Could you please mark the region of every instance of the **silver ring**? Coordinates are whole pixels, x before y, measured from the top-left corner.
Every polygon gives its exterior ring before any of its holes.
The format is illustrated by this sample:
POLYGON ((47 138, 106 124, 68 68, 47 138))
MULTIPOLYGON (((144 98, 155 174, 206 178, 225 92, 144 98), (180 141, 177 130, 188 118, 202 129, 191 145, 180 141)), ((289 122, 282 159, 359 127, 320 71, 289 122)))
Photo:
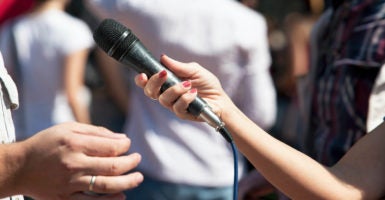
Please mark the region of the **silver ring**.
POLYGON ((96 180, 96 176, 92 176, 89 184, 89 191, 91 191, 92 193, 94 185, 96 180))

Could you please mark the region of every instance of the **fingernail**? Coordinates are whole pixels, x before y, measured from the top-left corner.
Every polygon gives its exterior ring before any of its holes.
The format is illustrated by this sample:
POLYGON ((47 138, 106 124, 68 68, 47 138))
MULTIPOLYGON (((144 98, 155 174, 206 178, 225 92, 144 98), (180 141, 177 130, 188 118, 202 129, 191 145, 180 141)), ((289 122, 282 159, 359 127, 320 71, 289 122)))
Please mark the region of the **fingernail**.
POLYGON ((138 153, 135 154, 137 160, 138 158, 139 162, 141 159, 141 155, 138 153))
POLYGON ((191 86, 191 82, 189 81, 185 81, 181 84, 186 88, 189 88, 191 86))
POLYGON ((142 82, 144 79, 144 74, 140 74, 139 77, 139 78, 142 82))
POLYGON ((193 88, 188 92, 193 93, 197 93, 197 88, 193 88))
POLYGON ((161 71, 159 74, 159 78, 163 78, 167 75, 167 71, 165 70, 161 71))
POLYGON ((143 175, 141 174, 137 174, 136 177, 136 179, 138 183, 142 183, 144 179, 143 175))

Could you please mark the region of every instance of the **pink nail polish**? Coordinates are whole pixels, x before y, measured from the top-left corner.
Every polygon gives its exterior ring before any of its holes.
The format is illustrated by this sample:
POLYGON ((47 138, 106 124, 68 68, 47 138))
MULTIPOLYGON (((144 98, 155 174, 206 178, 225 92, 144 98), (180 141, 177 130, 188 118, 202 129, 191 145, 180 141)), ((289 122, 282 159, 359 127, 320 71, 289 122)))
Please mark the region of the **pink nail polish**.
POLYGON ((197 88, 193 88, 188 92, 193 93, 197 93, 197 88))
POLYGON ((181 84, 186 88, 189 88, 191 86, 191 82, 189 81, 185 81, 181 84))
POLYGON ((159 74, 159 78, 163 78, 167 75, 167 71, 165 70, 161 71, 159 74))
POLYGON ((139 76, 139 80, 143 81, 144 79, 144 74, 140 74, 139 76))

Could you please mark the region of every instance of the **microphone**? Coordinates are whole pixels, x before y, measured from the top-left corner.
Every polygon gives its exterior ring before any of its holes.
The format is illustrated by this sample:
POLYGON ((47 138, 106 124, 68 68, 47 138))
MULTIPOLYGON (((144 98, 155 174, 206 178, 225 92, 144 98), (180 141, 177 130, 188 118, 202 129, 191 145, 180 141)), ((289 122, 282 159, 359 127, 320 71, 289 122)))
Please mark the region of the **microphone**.
MULTIPOLYGON (((116 60, 139 73, 144 73, 149 77, 163 70, 167 70, 167 80, 161 87, 161 92, 182 81, 177 77, 157 60, 154 57, 144 46, 136 36, 129 29, 113 19, 104 19, 95 30, 93 34, 93 37, 98 46, 105 52, 116 60)), ((233 140, 231 134, 225 129, 225 125, 217 115, 212 110, 208 104, 201 98, 198 95, 189 105, 187 111, 193 115, 200 117, 222 135, 230 144, 233 140)))

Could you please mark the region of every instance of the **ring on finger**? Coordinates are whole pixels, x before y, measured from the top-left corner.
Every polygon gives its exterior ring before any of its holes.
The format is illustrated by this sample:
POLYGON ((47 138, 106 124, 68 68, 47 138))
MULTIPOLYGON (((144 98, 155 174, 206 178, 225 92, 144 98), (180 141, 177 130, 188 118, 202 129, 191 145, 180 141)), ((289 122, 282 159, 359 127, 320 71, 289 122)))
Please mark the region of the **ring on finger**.
POLYGON ((94 176, 91 176, 90 182, 89 185, 89 189, 88 187, 89 191, 93 192, 93 190, 96 180, 96 176, 92 175, 94 176))

